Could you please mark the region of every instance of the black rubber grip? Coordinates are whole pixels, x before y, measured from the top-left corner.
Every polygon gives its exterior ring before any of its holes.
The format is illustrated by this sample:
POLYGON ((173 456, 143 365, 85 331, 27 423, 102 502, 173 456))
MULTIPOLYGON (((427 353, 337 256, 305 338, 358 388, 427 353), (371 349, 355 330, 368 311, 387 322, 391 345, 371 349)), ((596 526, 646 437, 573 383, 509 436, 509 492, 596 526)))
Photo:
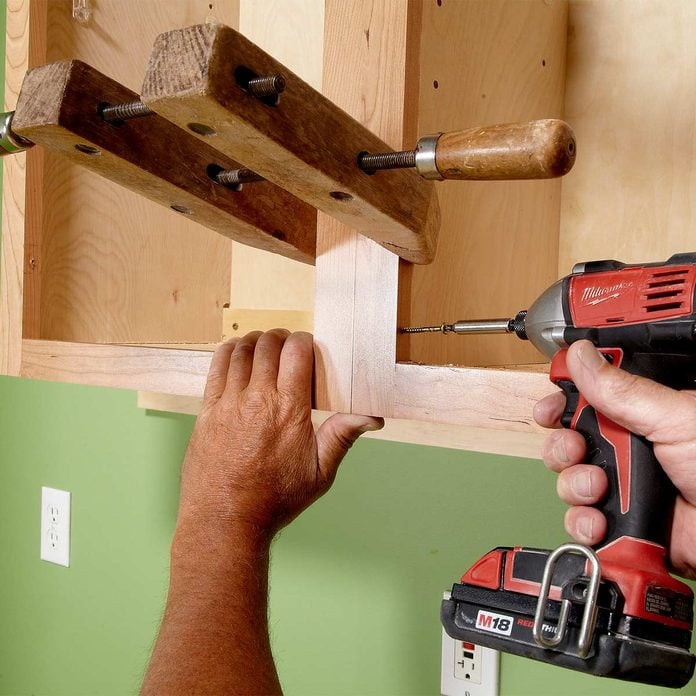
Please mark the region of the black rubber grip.
POLYGON ((606 517, 608 525, 606 537, 596 548, 601 548, 621 537, 628 536, 653 542, 665 546, 667 541, 670 521, 676 495, 676 491, 655 457, 652 444, 644 438, 627 431, 595 411, 581 396, 572 381, 562 380, 557 383, 566 396, 566 408, 562 418, 563 427, 571 427, 582 434, 587 444, 587 461, 604 469, 609 483, 608 495, 598 507, 606 517))

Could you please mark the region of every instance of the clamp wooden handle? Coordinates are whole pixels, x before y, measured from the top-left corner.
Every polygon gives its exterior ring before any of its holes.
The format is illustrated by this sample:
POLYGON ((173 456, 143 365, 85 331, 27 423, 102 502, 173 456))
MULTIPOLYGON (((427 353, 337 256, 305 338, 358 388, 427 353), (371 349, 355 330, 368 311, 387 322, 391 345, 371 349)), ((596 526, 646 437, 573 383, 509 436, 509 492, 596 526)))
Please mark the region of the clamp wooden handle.
POLYGON ((573 166, 576 154, 576 144, 574 134, 570 126, 562 120, 547 119, 522 123, 502 124, 444 133, 437 140, 435 160, 438 171, 444 179, 495 180, 537 179, 555 178, 566 174, 573 166))

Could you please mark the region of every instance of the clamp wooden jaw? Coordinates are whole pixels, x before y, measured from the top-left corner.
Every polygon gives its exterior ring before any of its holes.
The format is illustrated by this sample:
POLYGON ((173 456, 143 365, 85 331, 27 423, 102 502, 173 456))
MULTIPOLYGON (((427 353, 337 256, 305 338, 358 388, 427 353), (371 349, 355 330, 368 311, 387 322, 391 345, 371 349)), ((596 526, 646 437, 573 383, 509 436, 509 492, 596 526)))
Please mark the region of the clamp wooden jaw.
POLYGON ((413 152, 399 153, 235 30, 219 24, 204 24, 164 33, 155 42, 146 73, 141 97, 80 61, 67 61, 36 67, 26 75, 14 116, 7 115, 0 140, 9 142, 8 154, 36 142, 235 240, 307 263, 315 262, 316 209, 326 212, 412 263, 429 263, 435 256, 441 215, 432 178, 475 179, 530 179, 564 175, 573 165, 576 144, 568 124, 553 120, 470 129, 421 139, 413 152), (391 169, 372 177, 377 169, 391 169))

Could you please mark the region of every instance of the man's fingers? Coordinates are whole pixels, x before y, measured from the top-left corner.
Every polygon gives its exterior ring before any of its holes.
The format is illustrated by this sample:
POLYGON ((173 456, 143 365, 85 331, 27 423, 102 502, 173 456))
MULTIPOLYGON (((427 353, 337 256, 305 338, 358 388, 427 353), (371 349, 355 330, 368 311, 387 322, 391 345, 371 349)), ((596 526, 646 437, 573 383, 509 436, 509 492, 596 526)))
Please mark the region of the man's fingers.
POLYGON ((594 508, 577 506, 569 508, 565 516, 565 528, 569 535, 582 544, 590 546, 598 544, 606 535, 607 525, 606 519, 600 511, 594 508))
POLYGON ((275 390, 278 374, 281 352, 286 340, 289 335, 289 331, 282 329, 274 329, 261 335, 256 344, 254 352, 252 369, 249 381, 249 386, 270 387, 275 390))
POLYGON ((599 502, 606 496, 608 489, 608 480, 604 471, 599 466, 584 464, 580 464, 569 468, 561 473, 557 480, 557 491, 560 499, 571 505, 593 505, 599 502))
POLYGON ((664 439, 665 434, 686 433, 690 437, 696 428, 696 401, 688 394, 676 391, 648 379, 636 376, 614 368, 603 358, 589 341, 580 341, 569 348, 566 361, 568 369, 580 392, 592 406, 619 425, 652 441, 664 439))
POLYGON ((222 395, 225 389, 229 367, 230 358, 238 339, 235 337, 218 346, 212 357, 203 397, 205 405, 215 403, 222 395))
POLYGON ((546 428, 557 428, 561 427, 560 421, 565 405, 565 396, 560 390, 543 398, 535 406, 533 412, 534 418, 539 425, 546 428))
POLYGON ((696 528, 696 507, 690 504, 681 496, 677 496, 672 523, 670 543, 669 547, 670 561, 675 570, 681 575, 692 580, 696 579, 696 550, 692 531, 696 528))
POLYGON ((366 432, 378 430, 384 426, 383 418, 379 418, 350 414, 338 413, 333 415, 322 424, 316 434, 317 441, 318 463, 322 477, 329 483, 333 481, 338 467, 347 452, 360 435, 366 432))
POLYGON ((247 387, 250 379, 254 357, 254 353, 257 342, 263 333, 258 331, 248 333, 237 342, 230 358, 226 389, 233 393, 238 394, 247 387))
POLYGON ((311 404, 311 392, 313 369, 313 338, 311 334, 304 332, 297 332, 290 335, 285 341, 280 357, 280 361, 277 378, 277 387, 279 392, 290 396, 295 399, 311 404))
POLYGON ((586 454, 586 444, 583 436, 578 432, 571 430, 564 429, 556 431, 549 436, 544 443, 542 451, 542 457, 545 464, 548 468, 557 473, 582 462, 586 454))

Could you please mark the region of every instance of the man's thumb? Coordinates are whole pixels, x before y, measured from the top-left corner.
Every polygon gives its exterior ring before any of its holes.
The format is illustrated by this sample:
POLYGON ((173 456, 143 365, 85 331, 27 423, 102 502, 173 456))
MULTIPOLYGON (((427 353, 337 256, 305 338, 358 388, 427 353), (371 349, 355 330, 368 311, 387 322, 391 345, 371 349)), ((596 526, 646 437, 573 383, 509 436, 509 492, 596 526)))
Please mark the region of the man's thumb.
MULTIPOLYGON (((675 408, 682 400, 691 398, 653 381, 611 366, 589 341, 580 341, 569 347, 566 362, 571 377, 579 391, 594 408, 621 426, 639 435, 652 439, 652 435, 663 428, 674 425, 675 408)), ((689 400, 690 412, 694 404, 689 400)))
POLYGON ((336 471, 344 456, 359 436, 366 432, 378 430, 384 426, 384 421, 380 418, 365 416, 354 414, 336 413, 327 419, 319 428, 316 435, 319 467, 324 477, 331 481, 335 476, 336 471))

